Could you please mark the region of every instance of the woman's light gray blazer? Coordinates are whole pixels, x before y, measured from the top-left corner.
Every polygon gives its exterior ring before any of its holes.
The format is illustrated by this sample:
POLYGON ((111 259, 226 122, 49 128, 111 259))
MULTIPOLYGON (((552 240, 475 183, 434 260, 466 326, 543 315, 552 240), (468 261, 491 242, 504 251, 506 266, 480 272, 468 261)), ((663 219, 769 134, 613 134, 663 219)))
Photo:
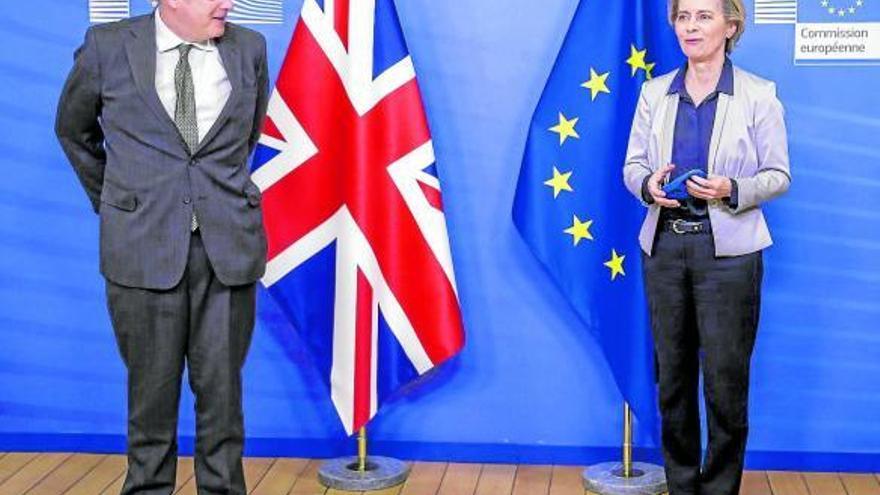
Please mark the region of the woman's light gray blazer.
MULTIPOLYGON (((734 95, 719 93, 716 114, 710 143, 708 173, 725 176, 737 180, 738 202, 734 210, 721 201, 713 200, 707 205, 712 227, 716 256, 735 256, 757 251, 773 244, 760 205, 786 192, 791 182, 788 149, 783 107, 776 96, 775 84, 734 66, 734 95)), ((677 93, 667 94, 677 70, 644 83, 634 117, 623 172, 626 186, 643 204, 642 187, 645 178, 658 168, 670 163, 679 97, 677 93)), ((640 244, 644 252, 651 255, 661 207, 653 203, 648 209, 639 237, 640 244)))

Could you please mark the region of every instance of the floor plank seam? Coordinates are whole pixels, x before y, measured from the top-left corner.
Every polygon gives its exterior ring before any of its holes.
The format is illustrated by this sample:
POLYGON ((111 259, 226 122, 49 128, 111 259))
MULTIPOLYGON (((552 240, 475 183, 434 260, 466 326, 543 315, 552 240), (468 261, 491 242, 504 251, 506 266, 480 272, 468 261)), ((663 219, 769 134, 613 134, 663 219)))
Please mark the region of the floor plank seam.
POLYGON ((513 495, 513 491, 516 485, 516 480, 520 470, 520 466, 516 465, 514 469, 514 474, 510 489, 509 495, 513 495))
POLYGON ((122 470, 120 474, 116 476, 108 483, 103 487, 101 493, 103 494, 105 491, 122 477, 126 476, 127 474, 128 458, 127 460, 127 456, 125 460, 125 465, 122 470))
POLYGON ((119 479, 125 476, 126 472, 124 470, 124 472, 117 476, 113 478, 113 480, 108 483, 101 491, 100 494, 103 495, 109 490, 109 488, 119 481, 119 479))
POLYGON ((485 464, 480 464, 479 467, 479 472, 478 474, 476 483, 475 483, 472 491, 472 495, 475 494, 477 489, 479 485, 479 481, 482 476, 485 464))
POLYGON ((93 466, 80 476, 74 480, 62 491, 62 495, 68 492, 82 480, 86 477, 92 472, 100 465, 109 457, 105 455, 96 463, 93 466))
POLYGON ((260 474, 259 478, 254 486, 254 488, 263 480, 271 468, 275 463, 277 461, 277 457, 270 462, 268 467, 262 471, 261 476, 260 474))
POLYGON ((38 454, 35 454, 23 464, 4 478, 0 479, 0 485, 4 484, 8 480, 15 476, 19 472, 27 467, 31 463, 35 461, 39 456, 38 454))
MULTIPOLYGON (((46 473, 38 479, 31 484, 22 494, 26 495, 54 472, 70 458, 71 458, 73 454, 67 454, 62 460, 46 473)), ((36 458, 40 458, 39 454, 36 458)))
POLYGON ((449 467, 449 463, 445 463, 444 466, 443 470, 443 474, 441 475, 439 483, 438 483, 433 495, 438 495, 443 485, 443 481, 445 480, 449 467))
POLYGON ((253 486, 248 492, 249 493, 258 489, 258 488, 262 482, 271 470, 275 465, 278 460, 278 458, 274 458, 266 470, 264 474, 253 486))

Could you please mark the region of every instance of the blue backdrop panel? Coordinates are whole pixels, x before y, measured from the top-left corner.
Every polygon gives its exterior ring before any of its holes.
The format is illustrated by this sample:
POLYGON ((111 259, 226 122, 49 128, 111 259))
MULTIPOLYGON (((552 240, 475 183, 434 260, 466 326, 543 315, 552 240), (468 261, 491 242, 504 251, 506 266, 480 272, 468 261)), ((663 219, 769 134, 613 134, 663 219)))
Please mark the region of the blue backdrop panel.
MULTIPOLYGON (((370 427, 374 450, 410 458, 584 463, 612 457, 619 442, 621 400, 599 350, 542 271, 512 226, 510 210, 528 124, 573 12, 574 0, 407 1, 395 2, 416 66, 434 139, 467 333, 467 344, 461 355, 382 411, 370 427)), ((794 66, 794 26, 749 23, 741 46, 733 56, 735 63, 777 82, 787 113, 794 180, 790 194, 766 208, 776 245, 767 251, 763 316, 753 366, 749 466, 840 470, 876 468, 880 463, 880 215, 875 203, 880 194, 880 117, 880 70, 876 67, 794 66)), ((124 373, 106 313, 103 282, 97 269, 97 220, 52 134, 57 96, 89 20, 86 0, 34 0, 5 7, 0 24, 0 166, 8 174, 0 184, 0 450, 25 449, 117 451, 124 447, 125 419, 124 373)), ((248 452, 261 455, 330 456, 350 449, 315 365, 272 300, 260 292, 258 326, 244 374, 248 452)), ((276 75, 302 1, 283 2, 284 24, 256 26, 269 41, 270 71, 276 75)), ((193 426, 192 399, 186 394, 180 407, 184 450, 190 449, 193 426)), ((150 9, 146 0, 132 0, 133 15, 150 9)), ((638 439, 646 457, 657 455, 648 439, 638 439)))

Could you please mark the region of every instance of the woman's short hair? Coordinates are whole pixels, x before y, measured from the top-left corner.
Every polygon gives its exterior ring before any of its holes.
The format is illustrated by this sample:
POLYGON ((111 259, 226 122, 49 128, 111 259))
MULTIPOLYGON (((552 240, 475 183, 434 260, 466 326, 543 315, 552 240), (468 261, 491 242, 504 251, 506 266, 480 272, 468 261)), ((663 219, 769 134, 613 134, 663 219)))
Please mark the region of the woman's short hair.
MULTIPOLYGON (((730 54, 745 30, 747 12, 743 0, 717 0, 721 2, 723 13, 726 21, 733 22, 736 26, 736 30, 732 37, 726 41, 725 50, 730 54)), ((670 0, 669 21, 673 26, 678 14, 679 4, 679 0, 670 0)))

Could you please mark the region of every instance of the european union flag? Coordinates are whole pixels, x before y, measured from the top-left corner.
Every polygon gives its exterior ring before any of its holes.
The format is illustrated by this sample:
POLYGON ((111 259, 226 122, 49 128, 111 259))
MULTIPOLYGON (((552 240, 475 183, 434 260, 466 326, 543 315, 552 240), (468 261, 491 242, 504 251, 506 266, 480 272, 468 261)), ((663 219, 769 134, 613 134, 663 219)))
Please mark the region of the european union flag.
POLYGON ((513 207, 513 219, 523 237, 601 345, 621 393, 630 404, 642 430, 656 440, 657 424, 653 353, 642 283, 637 235, 644 211, 623 186, 622 171, 632 119, 642 83, 647 79, 675 68, 683 60, 668 20, 665 1, 653 0, 602 1, 581 0, 532 119, 513 207))

